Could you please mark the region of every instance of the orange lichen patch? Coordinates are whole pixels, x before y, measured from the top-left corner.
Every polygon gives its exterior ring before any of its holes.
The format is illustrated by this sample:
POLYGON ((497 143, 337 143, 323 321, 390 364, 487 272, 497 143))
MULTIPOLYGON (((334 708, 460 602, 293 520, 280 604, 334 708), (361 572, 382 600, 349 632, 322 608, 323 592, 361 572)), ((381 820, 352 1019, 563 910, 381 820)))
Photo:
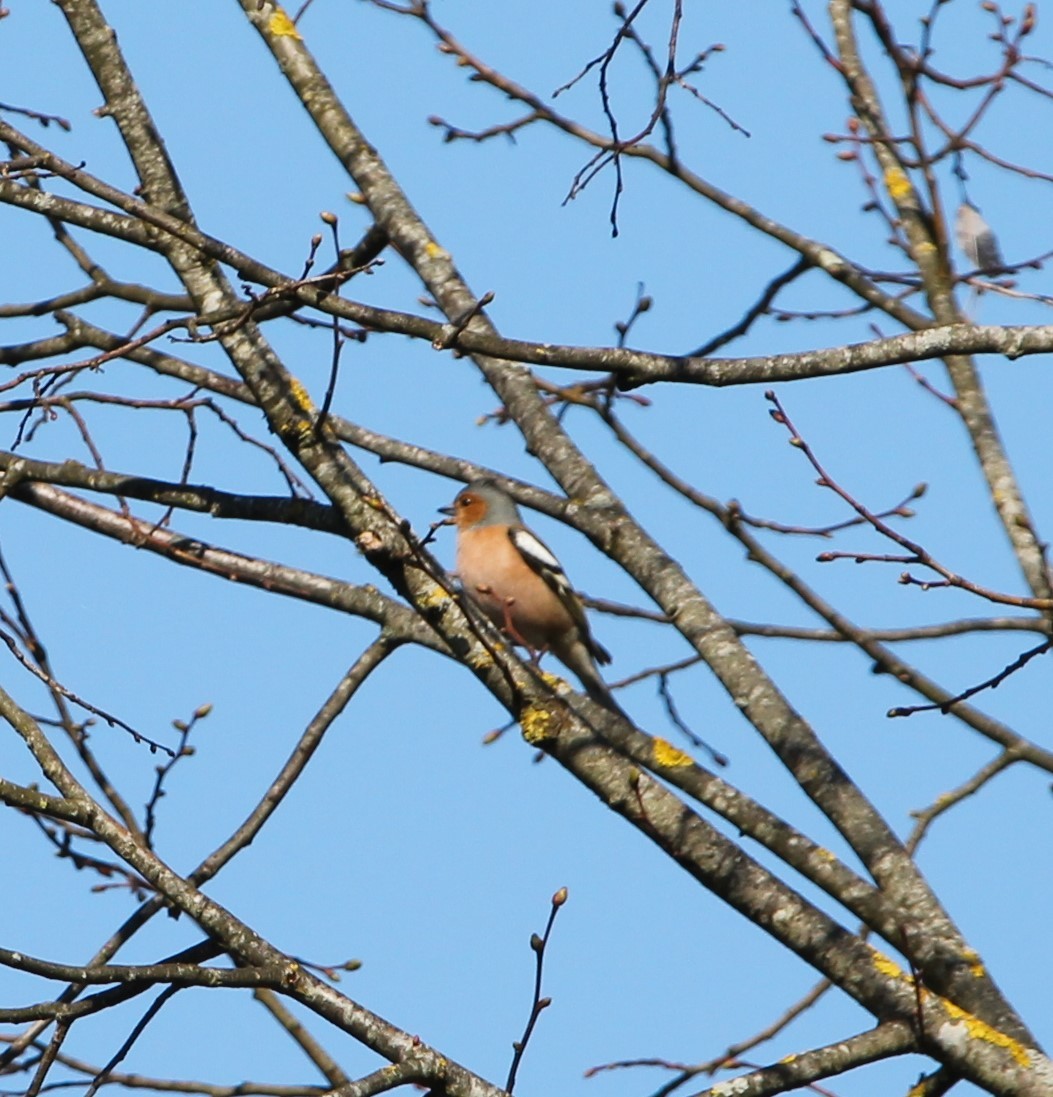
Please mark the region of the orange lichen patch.
POLYGON ((986 976, 986 970, 981 958, 975 951, 969 950, 964 954, 963 958, 967 963, 971 974, 976 978, 982 978, 986 976))
POLYGON ((542 669, 540 672, 540 676, 543 681, 555 691, 569 688, 566 680, 557 675, 546 670, 542 669))
POLYGON ((944 999, 940 999, 940 1004, 951 1019, 951 1023, 960 1023, 964 1024, 970 1037, 1007 1050, 1021 1067, 1030 1067, 1031 1057, 1026 1046, 1020 1042, 983 1021, 979 1018, 944 999))
POLYGON ((658 767, 669 768, 688 766, 692 764, 692 759, 686 754, 667 741, 659 737, 655 737, 652 746, 652 753, 654 762, 658 767))
POLYGON ((270 33, 278 37, 285 36, 301 40, 301 36, 298 31, 294 23, 283 9, 278 8, 272 16, 269 22, 269 27, 270 33))
POLYGON ((902 202, 911 196, 912 188, 907 176, 898 168, 892 168, 885 173, 884 180, 887 191, 894 201, 902 202))
POLYGON ((468 665, 474 670, 480 671, 488 669, 494 666, 494 661, 491 655, 483 648, 479 646, 468 658, 468 665))
POLYGON ((299 418, 285 424, 278 429, 281 436, 294 447, 310 443, 314 436, 313 428, 309 422, 299 418))
POLYGON ((295 376, 290 382, 290 392, 298 407, 304 412, 309 414, 313 413, 314 407, 306 388, 295 376))
POLYGON ((908 980, 909 976, 893 961, 882 953, 874 951, 874 966, 880 973, 889 978, 908 980))
POLYGON ((551 731, 552 715, 545 708, 535 705, 531 705, 521 714, 520 721, 524 739, 532 745, 540 745, 551 737, 551 731))
MULTIPOLYGON (((1025 1045, 951 1002, 923 988, 920 995, 929 1003, 938 1003, 953 1025, 963 1024, 970 1039, 980 1040, 1008 1051, 1021 1067, 1030 1067, 1031 1055, 1025 1045)), ((887 977, 912 983, 915 981, 889 958, 880 953, 875 953, 874 964, 878 971, 887 977)), ((975 956, 975 961, 982 971, 979 958, 975 956)))
POLYGON ((448 592, 438 584, 433 584, 429 590, 419 598, 418 605, 423 609, 441 608, 453 602, 448 592))

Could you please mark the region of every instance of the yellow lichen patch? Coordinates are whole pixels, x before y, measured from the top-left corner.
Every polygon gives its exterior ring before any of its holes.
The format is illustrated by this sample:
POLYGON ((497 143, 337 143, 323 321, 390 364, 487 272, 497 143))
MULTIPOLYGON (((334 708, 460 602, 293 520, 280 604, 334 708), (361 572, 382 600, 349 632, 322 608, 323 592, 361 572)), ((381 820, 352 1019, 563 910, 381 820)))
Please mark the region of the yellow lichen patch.
POLYGON ((313 439, 313 431, 310 423, 302 419, 297 419, 282 426, 280 432, 283 438, 292 445, 306 445, 313 439))
POLYGON ((886 171, 884 178, 885 185, 889 194, 897 203, 904 201, 912 195, 912 188, 908 179, 902 170, 898 168, 893 168, 886 171))
POLYGON ((301 40, 301 37, 295 25, 283 9, 278 8, 272 16, 269 22, 269 29, 270 33, 276 36, 286 36, 301 40))
POLYGON ((874 966, 881 974, 889 978, 908 980, 910 979, 903 970, 894 962, 890 958, 879 952, 875 951, 874 956, 874 966))
POLYGON ((1007 1050, 1021 1067, 1030 1066, 1031 1058, 1025 1045, 950 1002, 945 999, 940 999, 941 1005, 953 1021, 963 1023, 966 1027, 970 1037, 1007 1050))
POLYGON ((986 976, 986 969, 980 957, 976 952, 969 950, 963 955, 969 967, 970 973, 976 978, 982 978, 986 976))
POLYGON ((551 735, 552 714, 542 707, 537 705, 531 705, 524 710, 520 717, 520 722, 524 739, 532 745, 538 746, 545 742, 551 735))
MULTIPOLYGON (((1031 1058, 1026 1046, 946 999, 938 997, 923 989, 921 994, 927 1001, 937 1000, 953 1024, 960 1023, 965 1026, 970 1038, 977 1039, 1004 1049, 1010 1053, 1021 1067, 1030 1066, 1031 1058)), ((913 979, 888 957, 875 951, 873 964, 879 972, 888 977, 913 983, 913 979)), ((974 974, 983 973, 983 968, 976 953, 971 953, 974 974)))
POLYGON ((566 681, 557 675, 548 671, 540 670, 540 678, 551 688, 555 691, 567 687, 566 681))
POLYGON ((434 584, 429 591, 420 598, 419 603, 420 607, 424 609, 441 608, 450 601, 450 596, 444 589, 437 584, 434 584))
POLYGON ((448 253, 436 243, 430 240, 425 247, 425 251, 428 257, 433 259, 442 258, 448 258, 448 253))
POLYGON ((494 665, 494 661, 491 655, 485 649, 479 648, 476 654, 472 655, 467 662, 472 669, 479 671, 490 668, 494 665))
POLYGON ((304 385, 297 378, 292 378, 289 386, 291 394, 299 409, 308 414, 313 414, 314 410, 314 406, 304 385))
POLYGON ((654 762, 658 767, 669 768, 688 766, 692 764, 692 759, 686 754, 667 741, 659 737, 655 737, 652 746, 652 753, 654 762))

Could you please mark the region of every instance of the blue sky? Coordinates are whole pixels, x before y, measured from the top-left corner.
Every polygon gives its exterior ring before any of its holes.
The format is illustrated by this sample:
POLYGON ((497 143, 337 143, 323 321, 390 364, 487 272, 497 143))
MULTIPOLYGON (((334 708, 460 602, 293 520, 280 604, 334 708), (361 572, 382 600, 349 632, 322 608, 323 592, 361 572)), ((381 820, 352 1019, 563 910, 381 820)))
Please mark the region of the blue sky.
MULTIPOLYGON (((406 649, 393 656, 333 729, 303 780, 259 838, 207 890, 280 947, 315 962, 363 961, 341 984, 351 996, 499 1084, 528 1013, 533 972, 529 933, 542 930, 553 891, 569 887, 547 959, 546 1010, 520 1072, 519 1093, 647 1094, 665 1076, 629 1070, 582 1080, 593 1064, 640 1056, 698 1062, 763 1027, 816 981, 816 975, 708 895, 548 761, 538 764, 516 735, 481 746, 504 715, 458 666, 406 649)), ((466 79, 417 26, 360 2, 316 0, 300 27, 309 47, 475 292, 495 291, 490 314, 505 335, 556 342, 609 344, 643 282, 655 305, 631 333, 634 346, 685 352, 734 322, 794 256, 640 165, 628 165, 617 240, 609 235, 610 174, 564 206, 569 183, 588 155, 566 137, 534 127, 512 142, 444 144, 430 114, 471 129, 515 117, 517 108, 466 79)), ((159 852, 175 868, 188 869, 227 835, 260 796, 309 719, 374 632, 365 623, 176 568, 7 502, 0 510, 0 545, 63 683, 152 736, 175 740, 169 723, 213 703, 160 807, 159 852)), ((338 213, 345 244, 367 227, 341 173, 235 4, 125 0, 104 5, 204 228, 290 274, 300 270, 322 209, 338 213)), ((683 56, 721 41, 698 86, 750 133, 748 139, 685 95, 677 102, 681 155, 696 171, 776 218, 876 268, 899 267, 853 171, 820 136, 843 129, 849 109, 837 80, 782 4, 690 5, 682 32, 683 56)), ((908 532, 956 570, 998 589, 1023 590, 963 433, 950 411, 897 368, 854 377, 781 386, 779 397, 834 476, 877 509, 928 483, 908 532)), ((1050 1043, 1048 916, 1053 886, 1047 849, 1033 850, 1050 812, 1048 775, 1014 768, 934 827, 918 858, 937 891, 1041 1040, 1050 1043)), ((750 644, 800 711, 903 836, 915 811, 968 777, 994 753, 987 743, 934 714, 890 722, 884 712, 912 699, 852 650, 758 639, 750 644)), ((758 388, 647 390, 651 408, 623 407, 625 422, 670 465, 708 494, 781 522, 822 525, 848 516, 787 441, 758 388)), ((477 425, 497 404, 469 364, 395 336, 346 347, 335 410, 364 425, 552 486, 512 426, 477 425)), ((638 470, 585 414, 570 413, 571 432, 636 515, 729 617, 794 624, 817 623, 709 520, 638 470)), ((123 1066, 145 1074, 230 1081, 319 1081, 246 993, 183 990, 146 1031, 123 1066)), ((72 161, 125 188, 134 184, 111 124, 91 114, 99 100, 54 5, 14 0, 0 30, 3 101, 69 117, 72 132, 27 130, 72 161)), ((96 880, 50 855, 30 820, 1 813, 0 840, 12 900, 0 904, 0 944, 73 963, 85 960, 134 907, 123 890, 89 893, 96 880)), ((481 57, 540 93, 552 92, 606 46, 615 25, 605 4, 449 2, 435 14, 481 57)), ((966 595, 897 586, 895 568, 813 563, 824 547, 882 551, 876 538, 856 531, 836 543, 771 539, 772 548, 859 623, 886 627, 988 612, 966 595)), ((677 705, 696 729, 732 759, 727 777, 841 853, 837 839, 704 670, 677 679, 677 705)), ((999 425, 1041 530, 1053 520, 1048 458, 1049 363, 1033 358, 982 365, 999 425)), ((1049 185, 997 172, 971 158, 969 194, 996 228, 1007 260, 1021 261, 1051 247, 1049 185)), ((377 579, 345 540, 178 515, 176 527, 203 539, 361 583, 377 579)), ((83 279, 30 216, 0 208, 0 301, 24 301, 77 286, 83 279)), ((186 430, 172 415, 91 410, 108 468, 176 479, 186 430)), ((994 673, 1036 640, 1015 634, 912 645, 908 654, 948 688, 964 688, 994 673)), ((281 492, 273 465, 204 420, 192 479, 231 490, 281 492)), ((1010 93, 982 132, 999 154, 1048 172, 1048 104, 1010 93)), ((982 699, 982 707, 1026 736, 1048 743, 1049 665, 1041 660, 982 699)), ((634 585, 569 529, 531 518, 579 586, 593 595, 641 603, 634 585)), ((989 14, 957 0, 942 11, 937 62, 970 74, 994 67, 989 14)), ((431 474, 360 458, 392 503, 423 532, 457 488, 431 474)), ((595 631, 614 654, 613 678, 688 654, 685 645, 654 627, 595 616, 595 631)), ((759 323, 729 354, 764 354, 866 339, 866 322, 759 323)), ((835 994, 757 1055, 764 1062, 868 1027, 863 1012, 835 994)), ((135 805, 148 797, 157 760, 118 731, 97 726, 91 741, 135 805)), ((291 370, 320 396, 330 367, 327 338, 288 326, 271 334, 291 370)), ((142 1009, 136 1004, 76 1025, 67 1050, 97 1063, 117 1048, 142 1009)), ((351 292, 376 305, 418 309, 416 281, 392 257, 351 292)), ((895 1062, 830 1083, 843 1097, 906 1089, 923 1067, 921 1059, 895 1062)), ((119 958, 149 960, 197 939, 192 927, 158 918, 119 958)), ((42 430, 26 452, 44 460, 89 459, 67 419, 42 430)), ((172 281, 159 266, 92 238, 91 252, 114 276, 172 281)), ((638 64, 616 67, 615 99, 629 129, 650 110, 638 64)), ((984 323, 1048 323, 1042 306, 988 295, 973 306, 984 323)), ((184 390, 114 362, 99 383, 142 396, 172 396, 184 390)), ((650 683, 625 691, 625 705, 646 729, 674 738, 650 683)), ((844 307, 812 274, 779 300, 788 309, 844 307)), ((595 83, 586 79, 558 102, 590 125, 602 125, 595 83)), ((0 736, 0 773, 34 781, 32 762, 12 736, 0 736)), ((0 1005, 38 998, 40 985, 0 969, 0 1005)), ((9 660, 3 682, 29 707, 45 708, 43 693, 9 660)), ((377 1065, 345 1037, 323 1034, 351 1075, 377 1065)), ((888 3, 901 40, 913 39, 926 4, 888 3)), ((54 331, 48 320, 5 323, 4 344, 54 331)), ((83 315, 119 330, 134 314, 92 305, 83 315)), ((175 348, 198 363, 225 368, 215 347, 175 348)), ((1021 289, 1050 292, 1042 269, 1019 275, 1021 289)), ((1042 23, 1028 51, 1053 55, 1042 23)), ((655 7, 647 37, 660 40, 664 7, 655 7)), ((442 533, 436 551, 452 566, 452 537, 442 533)), ((241 423, 263 439, 263 422, 242 411, 241 423)), ((825 31, 824 5, 805 5, 825 31)))

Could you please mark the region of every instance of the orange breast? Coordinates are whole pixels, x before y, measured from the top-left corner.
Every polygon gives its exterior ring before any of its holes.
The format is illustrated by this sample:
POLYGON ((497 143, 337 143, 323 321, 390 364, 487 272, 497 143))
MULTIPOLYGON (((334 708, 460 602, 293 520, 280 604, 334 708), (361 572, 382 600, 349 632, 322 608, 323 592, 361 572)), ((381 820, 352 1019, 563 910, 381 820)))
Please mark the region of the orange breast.
POLYGON ((553 641, 573 626, 573 620, 555 593, 523 560, 508 537, 507 528, 494 526, 463 532, 458 543, 457 568, 464 589, 500 629, 510 624, 518 635, 512 639, 525 641, 529 646, 538 650, 549 647, 553 641))

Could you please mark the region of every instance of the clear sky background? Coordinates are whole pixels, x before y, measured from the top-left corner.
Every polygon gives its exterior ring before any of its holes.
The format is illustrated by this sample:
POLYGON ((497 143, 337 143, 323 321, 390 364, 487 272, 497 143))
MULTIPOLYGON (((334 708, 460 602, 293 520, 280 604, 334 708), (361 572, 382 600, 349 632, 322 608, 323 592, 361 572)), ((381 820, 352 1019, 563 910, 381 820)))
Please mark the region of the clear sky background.
MULTIPOLYGON (((542 930, 554 890, 569 887, 548 954, 545 990, 553 999, 528 1050, 517 1092, 618 1097, 651 1092, 666 1076, 638 1069, 582 1079, 589 1066, 638 1056, 697 1062, 760 1030, 816 982, 816 974, 723 906, 513 733, 485 748, 481 740, 505 715, 459 666, 403 649, 380 670, 328 737, 305 777, 258 839, 206 889, 282 949, 315 962, 363 961, 341 984, 350 996, 499 1084, 531 1007, 531 932, 542 930)), ((655 305, 631 333, 634 346, 686 353, 736 321, 794 256, 641 165, 628 165, 617 239, 610 234, 611 174, 563 204, 587 150, 538 127, 511 141, 444 144, 430 114, 472 130, 519 114, 437 52, 422 27, 357 1, 315 0, 300 29, 323 69, 475 292, 495 291, 489 313, 504 335, 554 342, 612 344, 642 282, 655 305)), ((329 691, 374 633, 372 625, 178 568, 6 502, 0 509, 0 545, 63 683, 152 736, 174 743, 170 722, 214 704, 160 806, 159 851, 172 867, 186 871, 222 840, 254 804, 329 691)), ((345 245, 367 228, 366 215, 346 199, 351 183, 324 147, 235 2, 117 0, 103 4, 205 230, 289 273, 299 273, 323 209, 338 213, 345 245)), ((677 96, 681 156, 695 171, 771 216, 879 270, 900 267, 852 167, 820 136, 843 131, 849 110, 839 81, 782 3, 687 4, 682 56, 723 42, 697 83, 749 136, 685 95, 677 96)), ((957 571, 994 588, 1023 591, 957 418, 900 368, 780 387, 787 410, 834 475, 875 509, 899 502, 919 480, 931 485, 907 531, 957 571)), ((1053 1045, 1049 776, 1016 767, 936 825, 918 856, 935 889, 1040 1039, 1053 1045)), ((993 757, 990 745, 934 714, 890 722, 885 711, 912 698, 850 650, 757 639, 750 646, 902 836, 911 816, 993 757)), ((651 408, 623 407, 625 421, 675 469, 707 493, 779 522, 819 525, 848 517, 771 420, 761 388, 647 390, 651 408)), ((393 335, 346 347, 334 409, 363 425, 551 486, 513 427, 477 424, 497 403, 470 364, 393 335)), ((70 134, 11 119, 70 160, 129 190, 134 177, 58 9, 42 0, 12 0, 0 28, 0 100, 69 118, 70 134)), ((72 963, 85 961, 133 909, 132 898, 50 854, 31 820, 0 812, 0 944, 72 963)), ((145 1032, 123 1066, 130 1071, 213 1081, 321 1081, 247 994, 184 990, 145 1032)), ((583 413, 569 424, 604 476, 726 615, 747 620, 817 625, 717 527, 638 470, 583 413)), ((488 63, 546 96, 607 46, 615 27, 607 3, 440 0, 434 14, 488 63)), ((876 539, 856 530, 836 543, 774 538, 770 546, 860 624, 891 627, 988 613, 968 596, 897 586, 898 569, 812 563, 824 547, 883 551, 876 539)), ((731 759, 727 777, 840 853, 840 842, 706 673, 698 668, 676 679, 677 705, 694 728, 731 759)), ((999 424, 1041 531, 1053 524, 1049 437, 1053 389, 1047 359, 982 364, 999 424)), ((1053 249, 1050 185, 1001 173, 972 158, 969 189, 1013 263, 1053 249)), ((202 539, 361 583, 379 580, 343 539, 176 515, 176 527, 202 539)), ((0 301, 29 301, 82 284, 43 223, 0 207, 0 301)), ((178 478, 186 428, 174 415, 91 410, 108 468, 178 478)), ((962 689, 994 673, 1037 640, 1021 633, 911 646, 907 654, 947 688, 962 689)), ((1050 102, 1015 92, 995 107, 981 135, 1001 157, 1049 172, 1050 102)), ((205 421, 192 480, 232 490, 282 492, 273 464, 205 421)), ((936 62, 970 76, 997 66, 990 13, 958 0, 941 12, 936 62)), ((1050 668, 1046 658, 980 699, 983 709, 1048 747, 1050 668)), ((358 456, 395 507, 422 533, 458 486, 427 473, 358 456)), ((569 529, 530 519, 588 594, 644 604, 629 581, 569 529)), ((593 615, 598 636, 614 652, 613 679, 689 653, 658 628, 593 615)), ((868 321, 760 323, 729 353, 764 354, 866 339, 868 321)), ((757 1055, 768 1061, 867 1028, 867 1015, 835 993, 757 1055)), ((120 731, 96 727, 92 742, 134 805, 147 800, 158 761, 120 731)), ((328 337, 289 326, 270 332, 290 369, 319 397, 330 369, 328 337)), ((140 1002, 76 1026, 66 1050, 99 1063, 117 1048, 144 1008, 140 1002)), ((349 295, 410 310, 420 288, 393 255, 349 295)), ((924 1063, 902 1060, 830 1083, 843 1096, 906 1092, 924 1063)), ((639 64, 619 63, 613 75, 615 103, 626 132, 645 121, 652 102, 639 64)), ((142 962, 199 939, 192 926, 159 918, 117 959, 142 962)), ((89 459, 67 419, 44 428, 24 451, 43 460, 89 459)), ((982 322, 1049 323, 1042 305, 987 295, 971 307, 982 322)), ((120 278, 173 279, 106 240, 85 239, 94 256, 120 278)), ((144 396, 174 396, 183 389, 115 361, 99 384, 144 396)), ((650 681, 622 695, 642 727, 675 739, 650 681)), ((786 309, 845 307, 814 275, 779 299, 786 309)), ((559 100, 564 110, 602 129, 596 82, 587 78, 559 100)), ((0 735, 0 774, 34 781, 33 762, 13 735, 0 735)), ((40 998, 40 984, 0 968, 0 1006, 40 998)), ((352 1076, 378 1064, 349 1039, 320 1031, 352 1076)), ((887 3, 901 40, 915 40, 928 3, 887 3)), ((32 709, 45 698, 7 656, 1 680, 32 709)), ((56 331, 47 319, 4 324, 4 344, 56 331)), ((120 331, 135 315, 100 306, 83 315, 120 331)), ((1053 57, 1053 37, 1041 19, 1028 51, 1053 57)), ((191 360, 225 369, 216 347, 182 347, 191 360)), ((1021 273, 1022 290, 1053 293, 1047 271, 1021 273)), ((667 10, 655 0, 646 37, 661 42, 667 10)), ((436 551, 452 566, 452 535, 442 532, 436 551)), ((826 33, 825 5, 806 3, 810 17, 826 33)), ((262 421, 242 412, 241 424, 264 438, 262 421)), ((965 119, 976 100, 963 97, 950 115, 965 119)), ((2 445, 13 443, 18 417, 8 415, 2 445)), ((947 204, 960 198, 945 166, 947 204)))

